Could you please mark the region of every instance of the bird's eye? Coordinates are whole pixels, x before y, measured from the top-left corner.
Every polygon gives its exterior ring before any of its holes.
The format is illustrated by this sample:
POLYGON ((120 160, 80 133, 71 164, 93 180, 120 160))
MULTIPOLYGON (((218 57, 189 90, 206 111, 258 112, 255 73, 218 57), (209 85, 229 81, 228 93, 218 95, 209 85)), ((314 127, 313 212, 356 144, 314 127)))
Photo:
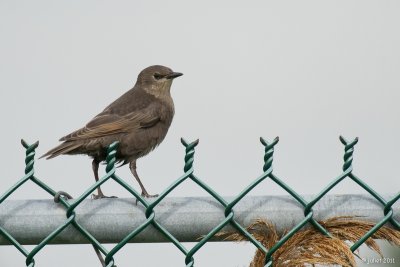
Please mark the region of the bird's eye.
POLYGON ((155 72, 154 77, 156 80, 159 80, 164 77, 160 74, 158 73, 156 73, 155 72))

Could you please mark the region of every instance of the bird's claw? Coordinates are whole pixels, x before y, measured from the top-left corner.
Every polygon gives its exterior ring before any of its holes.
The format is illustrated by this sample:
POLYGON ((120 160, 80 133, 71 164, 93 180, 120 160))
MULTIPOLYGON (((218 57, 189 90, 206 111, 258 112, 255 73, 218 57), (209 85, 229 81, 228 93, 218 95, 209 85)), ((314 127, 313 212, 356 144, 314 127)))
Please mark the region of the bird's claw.
MULTIPOLYGON (((152 195, 151 195, 146 192, 142 192, 141 195, 142 197, 147 198, 155 198, 159 196, 158 194, 152 195)), ((137 206, 139 200, 137 197, 136 200, 136 204, 137 206)))
POLYGON ((159 196, 158 194, 152 195, 151 195, 146 192, 142 192, 141 195, 142 196, 146 198, 155 198, 159 196))
POLYGON ((92 199, 96 199, 109 198, 118 198, 115 196, 106 196, 102 194, 98 194, 96 195, 97 194, 92 194, 92 199))

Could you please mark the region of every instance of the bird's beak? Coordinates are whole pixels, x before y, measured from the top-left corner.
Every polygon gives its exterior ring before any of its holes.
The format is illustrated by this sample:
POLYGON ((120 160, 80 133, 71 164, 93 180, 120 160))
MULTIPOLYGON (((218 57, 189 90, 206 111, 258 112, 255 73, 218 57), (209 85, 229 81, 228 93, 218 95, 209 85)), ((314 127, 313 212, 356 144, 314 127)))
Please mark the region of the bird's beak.
POLYGON ((173 72, 165 76, 167 79, 173 79, 179 77, 183 75, 183 73, 175 72, 173 72))

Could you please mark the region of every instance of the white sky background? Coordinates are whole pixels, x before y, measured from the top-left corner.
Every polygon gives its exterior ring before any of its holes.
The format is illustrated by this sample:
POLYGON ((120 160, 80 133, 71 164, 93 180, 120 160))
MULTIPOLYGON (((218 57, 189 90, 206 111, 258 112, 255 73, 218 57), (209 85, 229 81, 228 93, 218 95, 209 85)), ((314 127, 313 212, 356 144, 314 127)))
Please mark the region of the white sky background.
MULTIPOLYGON (((133 86, 140 71, 149 65, 162 64, 185 74, 173 82, 172 93, 175 102, 176 114, 168 135, 160 147, 138 162, 138 171, 149 193, 159 193, 182 174, 184 150, 178 138, 201 139, 195 155, 195 173, 223 196, 236 195, 262 172, 263 148, 258 139, 261 135, 271 140, 278 135, 281 141, 275 149, 274 172, 300 194, 316 194, 341 172, 343 148, 337 137, 341 134, 350 139, 357 136, 361 139, 355 149, 354 160, 355 173, 381 194, 398 193, 400 186, 398 168, 400 144, 399 107, 400 89, 400 1, 365 1, 255 1, 251 3, 228 1, 77 1, 0 1, 0 112, 2 140, 0 194, 22 177, 24 169, 24 153, 19 140, 24 137, 29 143, 40 139, 39 156, 57 144, 59 138, 82 126, 111 102, 133 86)), ((82 156, 63 156, 50 161, 40 160, 36 162, 36 175, 54 189, 67 191, 76 197, 94 182, 89 158, 82 156)), ((173 245, 142 244, 126 246, 115 258, 118 266, 184 266, 184 256, 173 245)), ((195 255, 196 266, 248 266, 254 250, 251 245, 225 244, 208 244, 195 255)), ((48 246, 35 257, 38 267, 59 266, 100 266, 91 246, 48 246)), ((0 247, 0 266, 24 266, 24 257, 13 247, 0 247)), ((12 195, 12 199, 49 198, 43 191, 29 183, 12 195)), ((195 183, 187 182, 172 192, 171 196, 207 196, 195 183)), ((250 194, 284 194, 283 190, 266 180, 250 194)), ((353 182, 346 180, 334 189, 331 193, 364 193, 353 182)), ((103 187, 105 194, 130 197, 129 193, 110 181, 103 187)), ((127 167, 122 167, 117 173, 139 190, 127 167)))

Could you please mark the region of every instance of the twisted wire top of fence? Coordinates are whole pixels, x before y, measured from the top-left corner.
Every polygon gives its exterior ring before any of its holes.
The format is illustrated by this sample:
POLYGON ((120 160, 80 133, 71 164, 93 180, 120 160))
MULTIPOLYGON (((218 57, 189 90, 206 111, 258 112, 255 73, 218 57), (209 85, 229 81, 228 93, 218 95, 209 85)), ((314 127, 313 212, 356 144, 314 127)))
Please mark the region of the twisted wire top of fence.
POLYGON ((392 207, 400 197, 400 193, 387 201, 353 173, 353 158, 354 146, 358 143, 358 138, 348 142, 345 138, 340 137, 341 143, 345 146, 344 157, 344 162, 341 174, 332 181, 318 194, 310 202, 304 199, 273 173, 273 159, 274 149, 280 139, 276 138, 270 143, 261 137, 261 142, 265 149, 264 158, 263 173, 258 177, 239 194, 229 202, 207 185, 194 174, 194 159, 195 149, 198 144, 198 140, 191 142, 181 139, 182 144, 185 148, 183 175, 176 180, 155 199, 151 202, 122 180, 116 173, 116 155, 118 148, 117 142, 110 145, 107 150, 106 167, 106 174, 83 193, 77 199, 69 199, 67 193, 55 191, 36 177, 34 170, 34 163, 35 151, 39 143, 29 144, 22 140, 22 144, 26 150, 25 165, 25 176, 0 197, 0 205, 16 190, 24 183, 30 180, 46 191, 66 209, 66 221, 56 229, 29 252, 24 246, 20 243, 0 224, 0 235, 2 235, 26 257, 26 266, 31 267, 35 266, 34 256, 47 245, 68 226, 74 227, 96 248, 105 256, 105 266, 110 267, 116 265, 113 256, 133 238, 150 226, 154 227, 185 255, 185 266, 194 266, 194 256, 199 249, 219 232, 225 225, 230 225, 247 238, 257 248, 265 253, 265 266, 273 266, 272 256, 284 243, 304 226, 309 223, 325 235, 331 236, 329 232, 314 219, 313 208, 317 202, 338 184, 346 178, 353 180, 381 204, 383 213, 382 219, 350 248, 353 252, 386 223, 390 222, 394 227, 400 230, 400 223, 395 219, 392 207), (145 208, 144 212, 145 220, 142 224, 127 235, 109 251, 88 231, 78 222, 75 210, 96 188, 110 179, 116 181, 139 201, 145 208), (241 225, 236 221, 234 207, 254 188, 260 183, 267 178, 276 183, 294 198, 304 208, 304 218, 278 242, 268 250, 259 242, 241 225), (187 179, 191 179, 217 201, 224 209, 224 219, 197 243, 190 251, 170 233, 155 217, 155 208, 174 189, 187 179))

